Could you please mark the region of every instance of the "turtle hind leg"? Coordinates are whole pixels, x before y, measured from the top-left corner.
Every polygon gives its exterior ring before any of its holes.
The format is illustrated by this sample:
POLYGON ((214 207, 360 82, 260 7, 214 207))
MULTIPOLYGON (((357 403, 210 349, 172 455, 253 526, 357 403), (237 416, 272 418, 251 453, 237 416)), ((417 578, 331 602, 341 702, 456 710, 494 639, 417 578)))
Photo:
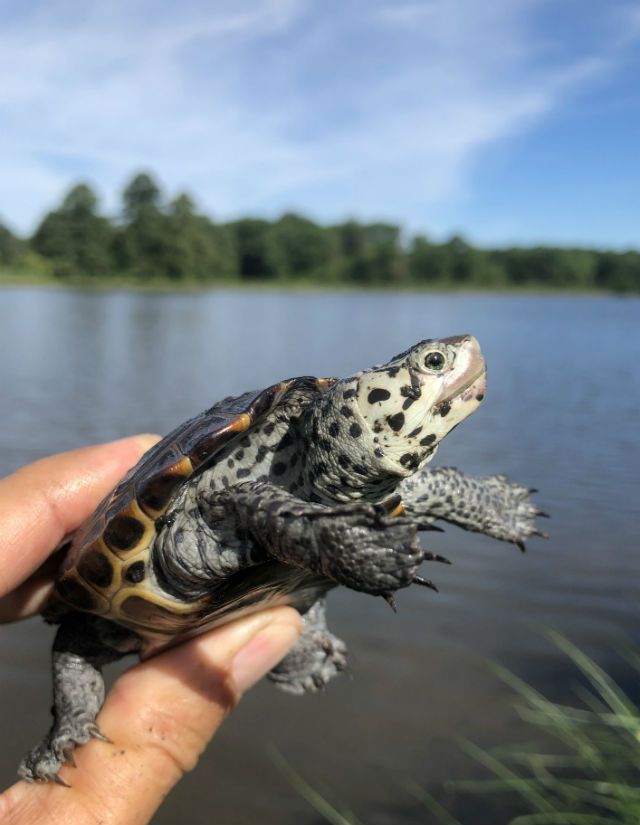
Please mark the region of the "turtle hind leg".
POLYGON ((308 692, 315 692, 321 689, 334 677, 347 668, 347 650, 345 644, 327 629, 325 613, 325 598, 319 598, 303 615, 303 631, 295 645, 279 664, 268 674, 268 678, 280 688, 290 693, 299 695, 308 692))
POLYGON ((95 721, 104 701, 105 689, 101 670, 103 666, 139 648, 140 639, 125 629, 97 617, 71 612, 63 618, 55 638, 52 656, 53 690, 53 724, 47 735, 21 762, 18 772, 19 776, 27 781, 53 781, 65 785, 57 773, 66 760, 74 766, 73 751, 76 745, 84 744, 92 738, 105 739, 95 721))

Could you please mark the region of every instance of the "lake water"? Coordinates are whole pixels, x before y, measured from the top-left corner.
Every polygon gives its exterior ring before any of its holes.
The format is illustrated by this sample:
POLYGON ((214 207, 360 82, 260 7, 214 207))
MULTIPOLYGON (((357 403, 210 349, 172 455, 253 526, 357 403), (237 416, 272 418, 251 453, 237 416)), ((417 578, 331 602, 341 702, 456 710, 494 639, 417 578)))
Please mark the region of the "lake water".
MULTIPOLYGON (((552 515, 549 541, 532 539, 524 556, 513 547, 449 527, 444 534, 426 533, 429 548, 451 558, 453 566, 432 565, 426 572, 441 588, 438 594, 416 587, 397 594, 397 615, 381 600, 341 590, 330 596, 331 628, 350 644, 351 677, 336 679, 321 696, 289 697, 265 682, 249 693, 194 770, 170 796, 153 822, 310 824, 323 821, 289 785, 270 754, 273 745, 330 800, 343 800, 366 823, 428 823, 430 815, 406 788, 409 779, 437 794, 463 822, 502 821, 515 810, 492 798, 473 799, 443 790, 445 781, 481 775, 479 766, 462 753, 456 739, 463 736, 484 747, 533 737, 515 717, 509 692, 487 669, 487 658, 500 660, 552 697, 569 698, 577 676, 540 633, 545 626, 561 630, 624 681, 628 676, 612 654, 623 641, 639 642, 640 334, 640 302, 637 298, 398 294, 301 294, 221 291, 201 294, 102 293, 6 288, 0 294, 0 475, 46 454, 142 431, 164 432, 220 398, 297 374, 343 375, 388 358, 421 338, 472 332, 480 341, 489 366, 488 395, 480 410, 445 440, 435 461, 476 475, 499 471, 540 490, 535 501, 552 515)), ((48 653, 54 630, 35 620, 0 628, 0 777, 5 786, 14 780, 17 761, 49 724, 50 685, 48 653)))

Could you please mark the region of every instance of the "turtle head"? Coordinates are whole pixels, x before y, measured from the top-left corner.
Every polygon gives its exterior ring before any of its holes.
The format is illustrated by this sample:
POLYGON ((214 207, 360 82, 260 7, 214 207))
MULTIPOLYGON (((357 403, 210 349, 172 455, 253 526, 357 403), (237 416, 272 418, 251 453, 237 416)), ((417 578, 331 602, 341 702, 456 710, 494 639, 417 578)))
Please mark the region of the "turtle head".
POLYGON ((359 377, 355 399, 360 415, 364 419, 374 441, 376 454, 393 463, 402 475, 409 474, 432 456, 440 441, 459 423, 478 408, 485 394, 486 382, 486 366, 477 341, 473 336, 464 335, 438 340, 432 339, 424 340, 390 360, 387 364, 363 372, 359 377))

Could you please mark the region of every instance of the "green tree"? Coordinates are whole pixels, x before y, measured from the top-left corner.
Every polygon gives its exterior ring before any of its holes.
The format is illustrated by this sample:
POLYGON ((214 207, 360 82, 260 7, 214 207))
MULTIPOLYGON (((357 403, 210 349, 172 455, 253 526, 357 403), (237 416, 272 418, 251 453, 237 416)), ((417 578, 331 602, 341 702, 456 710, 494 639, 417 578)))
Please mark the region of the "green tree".
POLYGON ((92 189, 86 184, 77 184, 64 197, 61 208, 48 213, 40 224, 31 240, 32 247, 36 252, 52 261, 54 274, 60 277, 83 277, 104 276, 112 271, 111 249, 112 231, 109 222, 103 217, 96 214, 97 198, 92 189))
POLYGON ((275 254, 278 263, 277 267, 280 274, 288 278, 299 278, 324 275, 331 256, 331 243, 327 231, 308 219, 293 213, 286 213, 273 226, 271 236, 275 254))
POLYGON ((636 251, 628 251, 623 253, 604 252, 597 254, 597 260, 595 278, 595 284, 600 287, 618 292, 640 292, 640 254, 636 251))
POLYGON ((337 242, 338 259, 336 263, 341 279, 364 285, 369 284, 382 284, 402 280, 405 274, 404 257, 400 248, 400 228, 394 225, 383 223, 361 224, 353 219, 332 229, 337 242))
POLYGON ((407 266, 409 279, 418 284, 442 285, 447 281, 449 273, 447 257, 442 245, 433 244, 423 235, 418 235, 412 239, 409 249, 407 266))
POLYGON ((124 189, 122 210, 125 222, 114 238, 113 251, 118 269, 127 273, 139 280, 168 275, 170 242, 167 217, 159 209, 161 194, 159 187, 147 173, 137 173, 124 189))
POLYGON ((166 258, 164 264, 166 276, 175 279, 185 279, 201 281, 212 281, 227 280, 235 274, 233 266, 235 258, 231 232, 227 229, 214 226, 209 219, 196 213, 194 203, 188 195, 182 194, 170 203, 166 225, 167 231, 167 241, 166 258))
POLYGON ((234 235, 237 254, 237 271, 242 279, 251 280, 271 280, 283 274, 278 265, 278 256, 272 232, 272 224, 266 220, 251 218, 246 218, 228 224, 234 235))
POLYGON ((145 212, 158 212, 160 203, 161 191, 158 185, 148 173, 142 172, 136 174, 123 191, 123 213, 126 221, 133 222, 140 218, 145 212))
POLYGON ((24 243, 20 240, 4 225, 0 223, 0 265, 4 266, 8 266, 16 263, 19 257, 24 251, 24 243))

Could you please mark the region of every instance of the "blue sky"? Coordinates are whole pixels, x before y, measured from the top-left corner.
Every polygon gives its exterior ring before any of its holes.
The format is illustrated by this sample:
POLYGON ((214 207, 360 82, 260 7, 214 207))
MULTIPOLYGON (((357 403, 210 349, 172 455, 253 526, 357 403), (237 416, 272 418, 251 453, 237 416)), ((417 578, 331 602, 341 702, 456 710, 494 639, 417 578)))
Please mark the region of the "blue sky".
POLYGON ((188 190, 201 210, 219 220, 247 214, 273 217, 292 209, 325 223, 350 217, 399 222, 407 231, 441 239, 457 231, 482 246, 543 242, 620 248, 640 246, 640 0, 207 0, 157 1, 0 0, 0 220, 21 234, 30 233, 73 183, 84 179, 97 189, 104 212, 117 214, 120 192, 133 173, 144 168, 156 174, 168 198, 188 190))

